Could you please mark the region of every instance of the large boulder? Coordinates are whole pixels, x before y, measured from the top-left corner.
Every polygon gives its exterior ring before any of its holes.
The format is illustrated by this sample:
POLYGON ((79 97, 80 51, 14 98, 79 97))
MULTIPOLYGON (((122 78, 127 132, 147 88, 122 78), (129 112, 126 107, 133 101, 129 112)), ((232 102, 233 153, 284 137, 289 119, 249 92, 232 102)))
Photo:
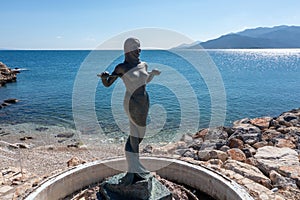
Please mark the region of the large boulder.
POLYGON ((234 172, 238 173, 243 176, 263 185, 266 187, 270 188, 271 186, 271 180, 267 177, 257 168, 251 165, 234 160, 227 160, 223 165, 224 168, 230 170, 234 171, 234 172))
POLYGON ((300 165, 298 157, 298 153, 294 150, 289 148, 280 148, 272 146, 267 146, 259 148, 254 156, 256 159, 258 163, 258 167, 263 173, 268 174, 272 170, 279 171, 280 167, 287 166, 298 166, 300 165))
POLYGON ((273 119, 270 117, 264 117, 260 118, 255 118, 250 120, 250 123, 255 126, 256 126, 262 130, 267 129, 270 125, 270 121, 273 119))

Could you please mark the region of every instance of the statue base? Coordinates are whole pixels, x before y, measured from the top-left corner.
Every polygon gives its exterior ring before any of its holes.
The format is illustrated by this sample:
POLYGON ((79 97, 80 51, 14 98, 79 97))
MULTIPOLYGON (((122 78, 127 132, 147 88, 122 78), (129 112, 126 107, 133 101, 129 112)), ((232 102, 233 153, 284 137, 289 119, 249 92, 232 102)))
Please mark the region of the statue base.
POLYGON ((105 181, 100 184, 98 199, 103 200, 172 200, 172 193, 162 184, 154 177, 152 176, 145 180, 138 181, 130 185, 126 185, 120 184, 120 180, 127 174, 122 173, 114 176, 105 181))

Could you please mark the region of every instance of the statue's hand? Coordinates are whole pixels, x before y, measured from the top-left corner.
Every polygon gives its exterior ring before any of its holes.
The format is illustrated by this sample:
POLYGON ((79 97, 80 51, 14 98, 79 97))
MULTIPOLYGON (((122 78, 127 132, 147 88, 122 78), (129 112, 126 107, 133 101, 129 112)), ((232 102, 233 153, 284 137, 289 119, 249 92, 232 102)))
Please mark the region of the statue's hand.
POLYGON ((101 72, 103 73, 96 75, 99 77, 105 79, 109 77, 109 72, 105 71, 106 72, 101 72))
POLYGON ((155 75, 160 75, 161 71, 160 71, 157 69, 153 69, 150 73, 150 74, 155 75))

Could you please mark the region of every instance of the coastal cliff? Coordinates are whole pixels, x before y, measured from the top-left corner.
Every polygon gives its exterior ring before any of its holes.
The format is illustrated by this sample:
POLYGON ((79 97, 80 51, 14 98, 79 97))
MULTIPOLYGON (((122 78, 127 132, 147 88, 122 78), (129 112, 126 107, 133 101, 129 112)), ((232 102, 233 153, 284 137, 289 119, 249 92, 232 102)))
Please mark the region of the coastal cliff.
POLYGON ((7 67, 4 63, 0 62, 0 87, 1 87, 7 83, 11 82, 15 82, 17 78, 16 74, 20 72, 17 70, 9 69, 11 68, 7 67))

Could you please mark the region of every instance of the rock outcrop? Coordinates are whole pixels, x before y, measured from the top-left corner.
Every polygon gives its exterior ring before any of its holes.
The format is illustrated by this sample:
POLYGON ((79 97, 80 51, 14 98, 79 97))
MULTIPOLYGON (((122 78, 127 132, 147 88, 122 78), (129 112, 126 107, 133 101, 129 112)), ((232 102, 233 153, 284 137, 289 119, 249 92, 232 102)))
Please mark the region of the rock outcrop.
POLYGON ((0 63, 0 87, 6 84, 7 83, 11 82, 15 82, 17 78, 16 74, 20 72, 17 70, 13 70, 9 68, 4 64, 1 61, 0 63))

